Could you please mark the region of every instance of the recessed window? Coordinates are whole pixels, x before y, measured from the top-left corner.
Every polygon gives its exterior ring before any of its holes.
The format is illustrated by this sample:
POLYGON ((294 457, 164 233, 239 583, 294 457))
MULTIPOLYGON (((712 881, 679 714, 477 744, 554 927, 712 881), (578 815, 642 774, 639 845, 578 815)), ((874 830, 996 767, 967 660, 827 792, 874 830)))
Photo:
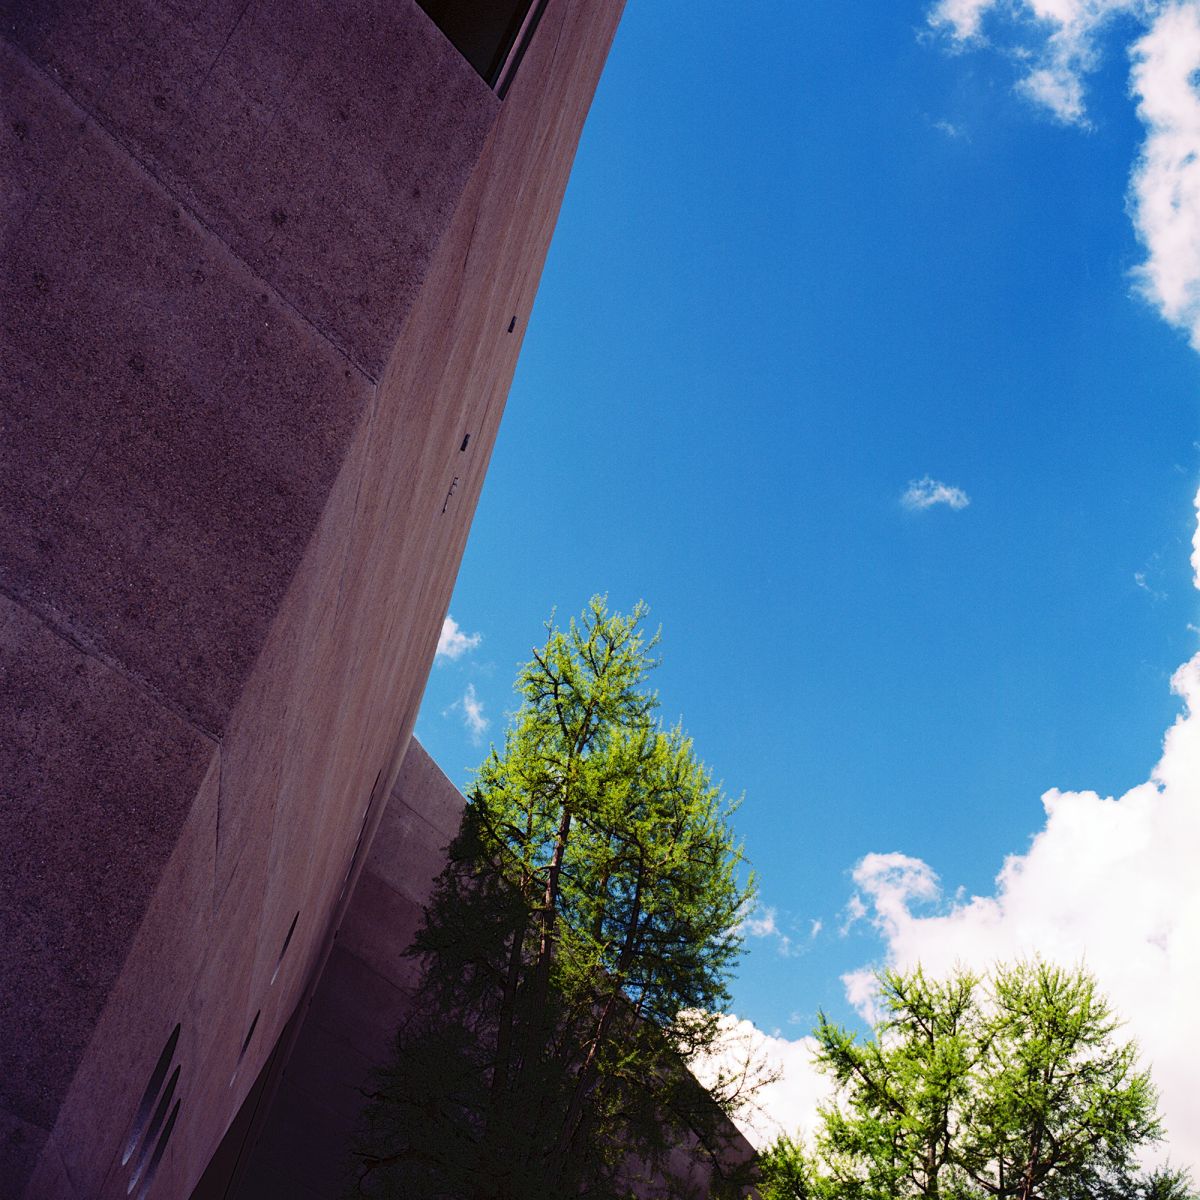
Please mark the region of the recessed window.
POLYGON ((176 1097, 181 1071, 177 1064, 171 1072, 181 1030, 177 1023, 164 1045, 141 1099, 124 1148, 121 1161, 129 1170, 126 1192, 132 1196, 137 1188, 136 1200, 145 1200, 164 1154, 178 1117, 181 1102, 176 1097))
POLYGON ((252 1041, 261 1015, 261 1009, 254 1015, 241 1047, 235 1068, 228 1085, 231 1088, 236 1080, 244 1059, 252 1041))
POLYGON ((269 986, 273 985, 279 974, 283 961, 291 942, 299 917, 299 912, 298 910, 292 919, 286 935, 270 981, 269 986))
POLYGON ((545 5, 545 0, 418 0, 419 4, 485 81, 503 96, 545 5))

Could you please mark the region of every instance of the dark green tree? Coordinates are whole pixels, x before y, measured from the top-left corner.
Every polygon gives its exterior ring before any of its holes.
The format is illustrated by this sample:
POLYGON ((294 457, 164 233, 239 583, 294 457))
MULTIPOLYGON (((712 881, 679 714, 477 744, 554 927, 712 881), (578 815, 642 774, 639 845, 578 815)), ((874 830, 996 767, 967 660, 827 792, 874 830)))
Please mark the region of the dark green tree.
POLYGON ((426 984, 398 1040, 395 1060, 378 1076, 360 1149, 360 1191, 381 1196, 499 1200, 626 1196, 638 1169, 664 1197, 673 1192, 662 1168, 671 1149, 685 1143, 720 1165, 726 1117, 745 1074, 735 1071, 705 1092, 686 1065, 715 1046, 728 1000, 726 981, 740 951, 739 920, 754 892, 729 824, 733 809, 679 728, 664 729, 656 719, 657 698, 646 686, 655 642, 643 633, 644 606, 623 617, 597 598, 564 630, 547 623, 547 639, 517 676, 522 701, 499 752, 494 749, 477 773, 464 820, 414 946, 425 967, 426 984))
POLYGON ((812 1149, 783 1138, 763 1157, 761 1192, 764 1200, 905 1200, 918 1197, 964 1200, 988 1197, 1045 1200, 1194 1200, 1187 1173, 1166 1168, 1147 1173, 1138 1169, 1137 1152, 1162 1138, 1156 1095, 1148 1072, 1138 1069, 1136 1044, 1117 1040, 1118 1021, 1090 975, 1037 961, 998 968, 987 983, 962 970, 944 984, 928 979, 920 969, 908 974, 886 972, 879 977, 880 1020, 872 1037, 862 1041, 822 1016, 816 1031, 819 1063, 837 1085, 836 1101, 825 1107, 812 1149))

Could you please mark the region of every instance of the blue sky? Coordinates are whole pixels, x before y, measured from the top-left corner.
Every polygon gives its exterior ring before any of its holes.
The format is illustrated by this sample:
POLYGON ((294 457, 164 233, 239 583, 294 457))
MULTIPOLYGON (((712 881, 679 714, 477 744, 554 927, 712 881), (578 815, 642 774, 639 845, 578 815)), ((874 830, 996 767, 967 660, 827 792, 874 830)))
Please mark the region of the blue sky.
MULTIPOLYGON (((1041 796, 1051 787, 1117 797, 1147 780, 1182 705, 1170 677, 1196 651, 1196 596, 1189 567, 1198 471, 1196 312, 1181 245, 1200 246, 1200 224, 1178 205, 1156 218, 1154 187, 1170 186, 1171 154, 1133 197, 1130 174, 1171 132, 1170 63, 1143 42, 1141 90, 1131 97, 1130 48, 1168 18, 1200 20, 1195 3, 1135 5, 1117 0, 848 4, 841 0, 725 5, 631 0, 586 127, 450 611, 459 629, 480 639, 435 667, 416 732, 451 777, 464 784, 513 706, 511 681, 552 607, 569 616, 597 591, 621 609, 644 597, 664 632, 658 684, 667 721, 679 717, 728 791, 746 796, 737 824, 760 880, 762 907, 734 993, 736 1013, 784 1039, 802 1039, 819 1008, 857 1020, 845 975, 907 953, 973 896, 1000 896, 996 873, 1049 827, 1041 796), (959 490, 954 503, 905 506, 905 491, 924 480, 959 490), (922 925, 889 923, 887 903, 896 898, 922 925)), ((1090 962, 1105 959, 1094 929, 1082 943, 1090 962)), ((1192 47, 1179 30, 1161 30, 1164 45, 1192 47)))

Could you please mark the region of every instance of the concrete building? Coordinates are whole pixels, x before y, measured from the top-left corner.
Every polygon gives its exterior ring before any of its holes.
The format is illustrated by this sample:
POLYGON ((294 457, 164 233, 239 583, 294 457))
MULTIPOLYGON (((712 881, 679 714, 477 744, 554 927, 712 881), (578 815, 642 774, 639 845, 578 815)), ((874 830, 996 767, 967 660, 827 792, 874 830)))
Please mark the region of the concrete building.
POLYGON ((0 346, 0 1197, 189 1197, 319 973, 404 756, 577 141, 621 8, 620 0, 416 4, 413 0, 1 0, 0 236, 4 259, 0 346))

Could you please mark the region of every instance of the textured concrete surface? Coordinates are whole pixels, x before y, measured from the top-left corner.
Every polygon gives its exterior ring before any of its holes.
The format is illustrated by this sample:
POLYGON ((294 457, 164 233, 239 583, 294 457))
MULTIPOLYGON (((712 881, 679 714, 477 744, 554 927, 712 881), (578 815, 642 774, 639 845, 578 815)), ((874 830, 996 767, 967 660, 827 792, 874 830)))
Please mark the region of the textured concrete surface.
MULTIPOLYGON (((66 169, 44 187, 7 244, 0 338, 6 378, 0 465, 5 519, 0 526, 0 586, 62 633, 144 684, 200 728, 219 736, 317 521, 350 437, 369 404, 370 384, 272 294, 94 122, 87 122, 71 144, 66 169)), ((6 77, 23 80, 23 91, 4 114, 3 127, 28 126, 20 147, 37 146, 44 182, 81 116, 72 102, 11 50, 5 59, 6 77)))
POLYGON ((0 723, 0 909, 3 932, 3 967, 0 977, 0 1107, 11 1118, 49 1131, 72 1075, 129 948, 132 930, 156 887, 214 751, 214 745, 173 714, 164 711, 118 673, 72 646, 19 606, 0 596, 0 683, 6 699, 7 718, 0 723))
POLYGON ((267 1121, 229 1199, 282 1200, 286 1197, 331 1197, 340 1195, 352 1169, 347 1154, 372 1069, 387 1059, 393 1035, 409 1007, 420 974, 416 962, 404 957, 457 827, 465 800, 414 738, 384 810, 382 820, 337 936, 335 947, 314 994, 267 1121))
MULTIPOLYGON (((397 1031, 421 984, 419 961, 404 956, 419 926, 435 880, 446 861, 445 851, 456 832, 466 800, 413 738, 340 927, 332 952, 306 1012, 268 1117, 243 1151, 242 1173, 227 1194, 227 1200, 290 1200, 294 1197, 327 1198, 341 1196, 355 1175, 350 1151, 373 1069, 389 1061, 397 1031)), ((667 1165, 672 1180, 692 1187, 696 1197, 708 1197, 712 1173, 695 1136, 682 1139, 667 1165)), ((741 1163, 753 1155, 749 1145, 733 1125, 726 1125, 722 1162, 741 1163)), ((638 1194, 663 1195, 663 1188, 650 1185, 638 1194)))
POLYGON ((10 40, 108 130, 272 289, 375 378, 389 354, 500 105, 495 96, 412 0, 300 0, 286 5, 244 0, 163 4, 148 0, 57 0, 53 5, 7 0, 0 7, 10 40))
POLYGON ((187 1197, 324 963, 410 737, 578 136, 620 11, 620 0, 553 0, 502 105, 411 0, 276 4, 239 0, 0 0, 0 757, 0 956, 0 1198, 126 1197, 139 1159, 156 1163, 148 1197, 187 1197), (163 1118, 122 1162, 144 1093, 163 1118), (174 1091, 147 1082, 174 1026, 174 1091))

